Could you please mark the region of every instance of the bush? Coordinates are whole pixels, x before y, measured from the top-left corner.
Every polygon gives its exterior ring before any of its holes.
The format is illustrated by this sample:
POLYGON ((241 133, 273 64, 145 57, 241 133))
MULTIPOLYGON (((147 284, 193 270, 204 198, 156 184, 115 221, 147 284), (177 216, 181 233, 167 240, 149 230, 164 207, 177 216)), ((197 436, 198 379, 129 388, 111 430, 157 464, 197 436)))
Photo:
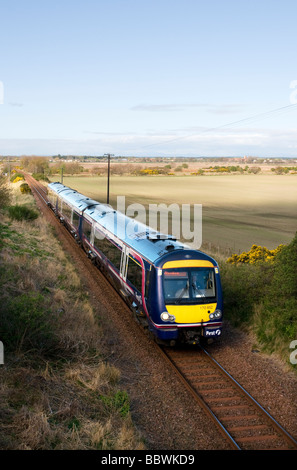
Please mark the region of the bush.
POLYGON ((19 220, 17 221, 26 220, 33 220, 37 218, 38 218, 39 213, 25 205, 16 205, 8 207, 8 211, 9 217, 14 220, 19 220))
POLYGON ((273 261, 278 253, 283 249, 284 245, 280 245, 274 250, 270 250, 265 247, 257 246, 255 243, 251 248, 249 252, 244 252, 239 255, 234 254, 227 259, 227 263, 235 264, 240 263, 255 264, 255 263, 264 261, 266 262, 273 261))
POLYGON ((252 320, 254 312, 254 306, 262 301, 266 294, 266 288, 271 282, 273 275, 273 264, 261 262, 253 265, 247 264, 242 264, 234 265, 225 263, 221 265, 222 284, 224 300, 224 307, 226 316, 234 326, 239 326, 245 324, 249 324, 252 320))
POLYGON ((15 182, 15 179, 18 178, 20 179, 18 180, 24 179, 24 177, 22 173, 15 173, 11 176, 10 180, 11 182, 15 182))
POLYGON ((285 341, 295 340, 297 336, 297 238, 297 233, 291 244, 283 248, 276 258, 273 278, 271 283, 268 287, 266 297, 257 320, 257 331, 258 335, 267 340, 269 335, 269 343, 268 348, 273 351, 280 336, 285 341))
POLYGON ((35 180, 39 181, 41 180, 49 183, 50 181, 48 177, 43 174, 45 173, 33 173, 32 176, 35 180))
POLYGON ((2 306, 0 315, 1 321, 1 339, 4 343, 8 351, 20 350, 28 350, 32 348, 40 350, 51 348, 53 347, 53 329, 49 324, 48 319, 51 317, 44 307, 44 300, 43 296, 37 293, 29 293, 31 292, 15 297, 9 298, 7 304, 2 306))
POLYGON ((20 185, 20 191, 24 194, 31 194, 31 189, 27 183, 24 183, 20 185))
POLYGON ((247 325, 251 327, 262 347, 268 352, 277 352, 288 359, 288 344, 297 338, 297 232, 294 238, 288 246, 281 245, 275 250, 274 262, 267 262, 263 253, 255 263, 253 256, 251 263, 246 253, 243 261, 234 264, 226 263, 221 265, 222 282, 226 317, 230 320, 233 325, 243 327, 247 325))
POLYGON ((24 178, 19 176, 17 176, 12 182, 12 183, 16 183, 20 181, 24 181, 24 178))

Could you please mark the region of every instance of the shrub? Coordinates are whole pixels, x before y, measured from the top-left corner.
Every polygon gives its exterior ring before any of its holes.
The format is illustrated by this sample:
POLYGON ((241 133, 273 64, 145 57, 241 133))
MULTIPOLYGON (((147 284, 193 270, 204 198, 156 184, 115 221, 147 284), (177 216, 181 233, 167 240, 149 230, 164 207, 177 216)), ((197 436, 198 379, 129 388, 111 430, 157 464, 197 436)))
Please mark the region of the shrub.
POLYGON ((202 175, 206 172, 202 169, 199 169, 195 172, 191 172, 191 175, 202 175))
POLYGON ((38 181, 40 181, 41 180, 49 183, 50 181, 48 177, 43 174, 45 173, 34 173, 33 172, 32 177, 38 181))
POLYGON ((143 169, 139 170, 139 174, 143 176, 144 175, 154 175, 165 174, 166 172, 167 171, 163 168, 145 168, 147 169, 143 169))
POLYGON ((17 221, 26 220, 33 220, 37 218, 38 218, 38 212, 24 205, 16 205, 8 207, 8 211, 9 217, 14 220, 19 220, 17 221))
POLYGON ((297 317, 296 313, 297 309, 297 233, 295 237, 289 245, 284 247, 281 252, 277 255, 274 266, 274 273, 272 281, 266 288, 266 295, 255 319, 254 325, 258 339, 263 343, 267 351, 272 352, 279 348, 280 343, 286 345, 297 337, 297 317))
POLYGON ((262 301, 266 294, 267 285, 269 285, 273 276, 273 263, 262 263, 252 264, 244 263, 235 265, 227 263, 222 263, 221 268, 222 283, 224 302, 226 317, 236 326, 244 324, 249 324, 253 317, 254 311, 254 306, 262 301))
POLYGON ((22 179, 23 181, 24 177, 22 173, 15 173, 11 176, 10 180, 11 182, 15 182, 15 179, 18 178, 21 180, 22 179))
POLYGON ((251 248, 249 252, 244 252, 239 255, 235 254, 228 258, 226 262, 233 264, 244 263, 249 264, 253 264, 264 261, 266 262, 273 261, 278 253, 284 248, 283 244, 279 245, 275 250, 270 250, 265 247, 257 246, 255 243, 251 248))
POLYGON ((31 189, 29 185, 26 183, 24 183, 20 185, 20 191, 24 194, 29 194, 31 193, 31 189))
POLYGON ((44 304, 44 298, 41 294, 29 292, 15 297, 10 297, 5 305, 1 304, 1 310, 0 314, 1 322, 1 339, 4 343, 8 351, 18 350, 18 351, 31 349, 32 348, 40 350, 52 347, 53 335, 52 327, 49 324, 48 319, 50 316, 46 310, 44 304))
POLYGON ((12 182, 12 183, 16 183, 20 181, 23 181, 24 179, 24 177, 17 176, 12 182))
POLYGON ((266 250, 259 250, 255 244, 251 259, 246 252, 241 261, 222 264, 221 269, 226 317, 236 326, 249 325, 265 351, 272 352, 276 351, 285 358, 288 359, 288 344, 297 338, 297 232, 295 238, 288 246, 281 245, 274 251, 273 262, 266 262, 271 260, 271 256, 266 254, 266 250), (260 256, 254 255, 259 251, 260 256))

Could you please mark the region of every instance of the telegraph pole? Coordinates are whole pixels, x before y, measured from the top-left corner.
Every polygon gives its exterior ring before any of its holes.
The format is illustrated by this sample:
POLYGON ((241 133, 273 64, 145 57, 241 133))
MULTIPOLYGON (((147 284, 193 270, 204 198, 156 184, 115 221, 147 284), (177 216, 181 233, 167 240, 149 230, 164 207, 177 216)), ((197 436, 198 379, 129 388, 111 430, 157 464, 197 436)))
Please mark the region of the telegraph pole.
POLYGON ((105 154, 103 155, 108 157, 108 167, 107 184, 107 204, 109 204, 109 199, 110 183, 110 160, 111 156, 114 156, 111 154, 105 154))

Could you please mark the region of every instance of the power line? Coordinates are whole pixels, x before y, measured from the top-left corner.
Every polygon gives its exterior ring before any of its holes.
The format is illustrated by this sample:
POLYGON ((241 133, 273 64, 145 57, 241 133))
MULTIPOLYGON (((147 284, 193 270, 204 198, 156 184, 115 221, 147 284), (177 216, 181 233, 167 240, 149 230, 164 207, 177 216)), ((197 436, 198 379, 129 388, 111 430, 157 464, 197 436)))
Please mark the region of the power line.
MULTIPOLYGON (((297 102, 296 104, 292 104, 271 110, 266 112, 253 115, 242 119, 237 121, 234 121, 230 123, 207 129, 206 129, 200 133, 205 133, 210 132, 221 129, 227 127, 229 128, 233 126, 239 125, 243 123, 252 123, 262 119, 268 118, 273 115, 283 114, 289 111, 297 108, 297 102)), ((165 144, 185 139, 192 137, 200 134, 194 133, 184 136, 176 137, 176 138, 143 146, 140 148, 145 148, 152 147, 158 145, 165 144)))

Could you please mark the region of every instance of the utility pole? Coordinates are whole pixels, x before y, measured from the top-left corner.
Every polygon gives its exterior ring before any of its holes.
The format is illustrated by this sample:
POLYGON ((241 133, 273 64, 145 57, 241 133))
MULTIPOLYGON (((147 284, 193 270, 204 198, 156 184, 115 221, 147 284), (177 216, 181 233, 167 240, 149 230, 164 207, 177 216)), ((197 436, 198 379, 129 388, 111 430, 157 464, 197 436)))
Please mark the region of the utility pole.
POLYGON ((63 184, 63 167, 61 167, 61 184, 63 184))
POLYGON ((111 154, 105 154, 103 155, 108 157, 108 167, 107 184, 107 204, 109 204, 109 199, 110 183, 110 160, 111 156, 114 156, 111 154))

